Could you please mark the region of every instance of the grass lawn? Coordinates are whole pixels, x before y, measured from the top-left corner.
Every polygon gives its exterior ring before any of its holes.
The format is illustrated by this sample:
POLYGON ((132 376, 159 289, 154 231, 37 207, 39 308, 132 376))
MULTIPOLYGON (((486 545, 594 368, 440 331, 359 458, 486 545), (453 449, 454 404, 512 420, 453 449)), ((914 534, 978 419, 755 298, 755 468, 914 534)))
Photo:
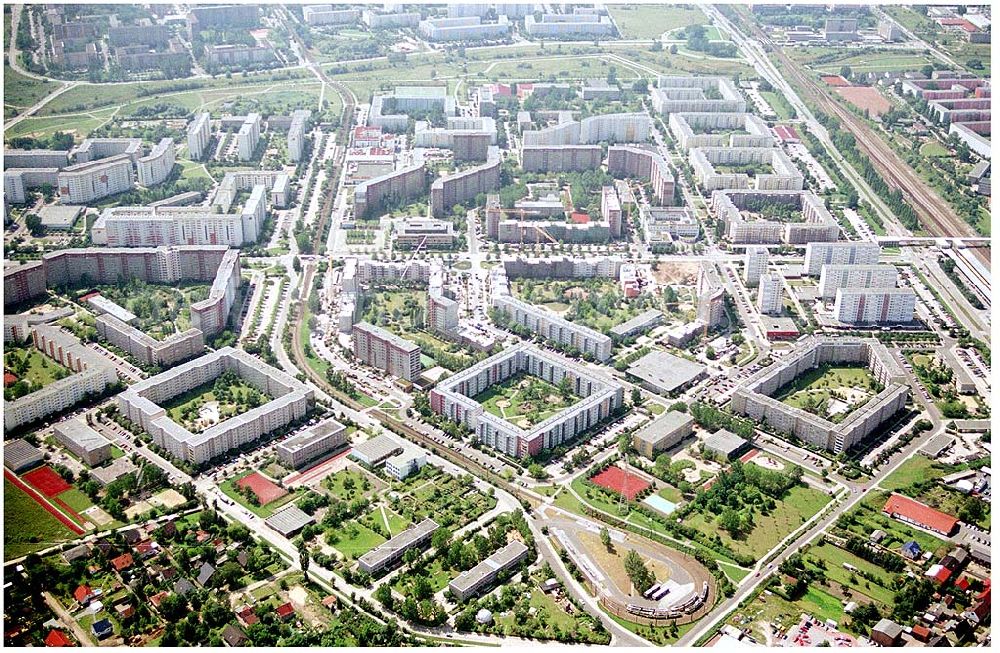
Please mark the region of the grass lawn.
POLYGON ((517 373, 501 383, 492 386, 475 398, 487 412, 509 421, 523 428, 530 428, 579 401, 579 397, 572 395, 564 397, 558 387, 539 378, 523 373, 517 373))
POLYGON ((808 565, 819 568, 814 562, 814 558, 825 562, 823 571, 828 578, 841 584, 846 588, 866 595, 878 603, 892 605, 895 594, 890 588, 894 583, 893 574, 882 568, 828 542, 820 546, 813 546, 803 555, 808 565), (844 567, 844 563, 852 565, 863 572, 869 573, 882 581, 883 585, 872 582, 844 567), (851 576, 855 577, 856 583, 850 583, 851 576))
POLYGON ((794 110, 783 95, 775 91, 761 91, 761 95, 774 111, 779 120, 787 120, 791 118, 794 110))
POLYGON ((33 499, 4 478, 4 560, 20 557, 50 546, 56 543, 74 539, 75 535, 33 499))
POLYGON ((668 646, 682 637, 696 625, 699 621, 677 626, 677 631, 675 635, 671 635, 669 626, 649 626, 637 624, 626 620, 610 613, 602 605, 601 609, 605 611, 616 623, 628 630, 659 646, 668 646))
POLYGON ((20 108, 29 108, 46 96, 58 89, 61 84, 52 81, 38 80, 22 75, 5 63, 4 68, 4 104, 20 108))
POLYGON ((879 487, 886 490, 896 491, 914 484, 915 482, 943 477, 948 472, 936 467, 935 461, 919 454, 910 458, 883 480, 879 487))
POLYGON ((951 156, 951 152, 948 149, 938 142, 934 140, 930 140, 922 145, 920 149, 920 153, 925 156, 934 157, 946 157, 951 156))
POLYGON ((249 410, 250 404, 247 398, 255 393, 262 396, 259 406, 272 399, 241 379, 237 379, 229 385, 231 399, 219 402, 214 391, 214 385, 217 379, 208 382, 170 399, 161 405, 172 420, 182 425, 193 433, 198 433, 236 414, 249 410), (201 415, 209 403, 216 404, 215 415, 206 420, 201 415), (187 417, 188 413, 194 417, 187 417), (197 408, 201 407, 200 413, 197 408))
MULTIPOLYGON (((442 569, 441 558, 435 558, 423 568, 427 579, 432 589, 435 593, 445 588, 452 579, 457 576, 460 572, 442 569)), ((393 589, 405 596, 409 596, 412 588, 413 582, 416 576, 415 574, 400 574, 393 584, 393 589)))
POLYGON ((72 488, 59 494, 57 498, 62 501, 74 511, 80 513, 94 505, 90 499, 85 493, 78 489, 72 488))
POLYGON ((820 618, 822 620, 832 619, 838 623, 842 621, 844 616, 843 607, 839 599, 814 586, 810 586, 804 595, 794 603, 802 608, 802 610, 820 618))
POLYGON ((32 391, 38 390, 58 380, 69 376, 73 373, 71 369, 44 354, 34 346, 14 347, 9 344, 5 346, 4 359, 4 372, 13 372, 19 379, 23 379, 31 383, 32 391), (21 374, 14 370, 23 367, 25 371, 21 374))
POLYGON ((786 536, 801 526, 807 520, 821 510, 830 500, 829 496, 818 490, 803 485, 791 489, 784 499, 778 502, 775 509, 767 516, 755 514, 753 530, 739 540, 734 540, 729 533, 717 527, 714 515, 709 518, 700 513, 693 513, 686 518, 686 524, 703 532, 711 537, 718 534, 723 544, 737 552, 761 558, 786 536))
POLYGON ((991 236, 991 224, 992 218, 988 209, 984 207, 979 207, 979 218, 976 224, 976 229, 978 233, 986 237, 991 236))
POLYGON ((337 472, 323 480, 323 487, 327 490, 336 498, 342 501, 349 501, 367 495, 375 485, 367 472, 357 468, 349 468, 337 472))
POLYGON ((218 486, 226 495, 261 518, 268 518, 280 507, 303 495, 297 492, 291 492, 279 498, 264 506, 255 506, 248 502, 245 498, 238 490, 235 485, 238 480, 252 472, 226 480, 218 486))
POLYGON ((820 416, 835 423, 843 420, 856 408, 867 401, 878 392, 879 386, 872 372, 865 366, 837 366, 825 364, 808 370, 780 388, 773 396, 777 400, 820 416), (842 410, 833 410, 834 405, 839 406, 842 410))
POLYGON ((676 488, 668 485, 662 488, 657 494, 661 497, 676 504, 683 502, 683 497, 680 491, 676 488))
POLYGON ((331 544, 348 559, 355 559, 383 543, 386 539, 362 524, 355 521, 349 521, 340 526, 336 531, 339 537, 338 542, 331 544))
POLYGON ((657 5, 611 5, 608 10, 622 33, 622 38, 629 39, 651 39, 660 37, 663 33, 691 25, 708 23, 706 15, 697 8, 689 7, 676 7, 657 5))
POLYGON ((866 540, 874 529, 880 529, 886 532, 887 536, 880 544, 886 548, 897 549, 908 541, 915 540, 922 550, 934 552, 936 559, 946 554, 950 547, 947 542, 926 532, 918 530, 885 515, 881 511, 889 495, 885 492, 871 492, 854 510, 849 512, 845 518, 847 530, 866 540))
POLYGON ((657 416, 665 412, 666 407, 661 404, 655 402, 651 402, 645 405, 651 413, 655 416, 657 416))

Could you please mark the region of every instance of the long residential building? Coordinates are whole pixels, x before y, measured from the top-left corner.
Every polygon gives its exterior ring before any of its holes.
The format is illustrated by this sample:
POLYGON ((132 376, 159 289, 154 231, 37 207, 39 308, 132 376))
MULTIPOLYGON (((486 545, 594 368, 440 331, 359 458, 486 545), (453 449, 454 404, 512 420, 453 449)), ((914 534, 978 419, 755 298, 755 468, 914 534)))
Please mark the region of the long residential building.
POLYGON ((660 75, 656 87, 650 91, 654 110, 661 114, 713 112, 746 113, 746 102, 732 81, 724 77, 666 76, 660 75), (711 97, 705 92, 713 88, 719 97, 711 97))
POLYGON ((797 167, 782 150, 777 148, 723 147, 704 147, 689 150, 689 160, 698 183, 707 191, 730 189, 741 189, 798 191, 803 189, 804 178, 797 167), (772 172, 728 172, 719 169, 723 166, 737 168, 755 168, 761 166, 769 166, 772 172))
POLYGON ((327 4, 323 5, 306 5, 302 7, 302 12, 305 23, 311 26, 332 25, 341 25, 355 23, 361 19, 361 9, 344 9, 334 10, 332 5, 327 4))
POLYGON ((758 147, 769 148, 774 147, 775 139, 770 129, 758 116, 748 113, 706 112, 690 112, 686 113, 670 113, 668 121, 669 127, 683 152, 696 147, 758 147))
POLYGON ((141 364, 157 366, 171 366, 180 361, 188 359, 203 352, 205 346, 204 335, 199 329, 193 328, 172 335, 162 340, 158 340, 111 314, 103 314, 96 318, 96 328, 99 338, 127 352, 141 364))
POLYGON ((421 19, 420 12, 406 12, 380 13, 374 9, 364 9, 362 12, 362 20, 371 30, 411 27, 417 27, 421 19))
POLYGON ((358 560, 359 569, 369 574, 378 573, 401 561, 406 551, 415 548, 423 548, 431 542, 432 537, 439 525, 431 519, 427 518, 403 531, 382 544, 362 555, 358 560))
POLYGON ((600 168, 603 157, 603 148, 598 145, 559 145, 557 146, 523 146, 521 150, 521 167, 526 172, 538 172, 555 173, 559 172, 595 170, 600 168))
POLYGON ((544 308, 532 305, 503 292, 497 293, 495 287, 492 298, 492 306, 505 315, 510 322, 526 329, 546 339, 564 346, 571 347, 585 354, 589 354, 599 361, 606 361, 611 357, 612 343, 611 338, 588 327, 568 321, 544 308))
POLYGON ((432 410, 472 429, 481 443, 520 459, 527 455, 535 455, 569 441, 611 416, 622 404, 625 390, 617 382, 582 365, 527 343, 523 343, 484 360, 442 381, 431 391, 430 402, 432 410), (475 397, 491 387, 521 373, 537 377, 558 386, 568 378, 573 392, 579 399, 576 403, 526 430, 485 410, 475 397))
POLYGON ((252 211, 235 214, 215 213, 203 206, 162 206, 158 207, 136 206, 109 207, 103 211, 91 229, 92 240, 95 244, 113 247, 153 247, 161 245, 223 245, 238 247, 256 242, 263 224, 264 208, 261 202, 262 190, 258 192, 254 202, 247 201, 252 211))
POLYGON ((133 161, 129 155, 124 153, 106 158, 74 164, 58 171, 58 187, 60 202, 67 204, 87 204, 106 197, 131 190, 135 184, 133 161))
POLYGON ((4 171, 4 199, 11 204, 25 204, 31 199, 30 188, 40 188, 47 185, 53 188, 58 188, 60 168, 13 168, 4 171))
POLYGON ((187 137, 189 156, 192 160, 201 160, 205 154, 211 138, 211 127, 210 114, 207 112, 200 112, 195 114, 187 129, 187 137))
POLYGON ((644 143, 649 140, 652 127, 652 120, 646 113, 618 113, 597 115, 585 118, 581 121, 565 120, 556 125, 537 130, 525 131, 522 136, 523 146, 593 145, 604 143, 644 143))
POLYGON ((197 464, 204 463, 231 450, 255 441, 267 434, 305 417, 313 404, 313 390, 284 372, 268 365, 244 351, 228 347, 224 347, 133 385, 115 398, 121 414, 139 425, 152 436, 153 442, 177 458, 197 464), (194 433, 171 419, 169 413, 160 406, 171 398, 216 379, 226 371, 233 371, 243 380, 271 399, 263 404, 218 423, 198 433, 194 433))
POLYGON ((491 147, 487 156, 487 163, 443 177, 436 178, 431 185, 430 196, 431 215, 436 218, 443 217, 454 205, 469 201, 479 194, 498 190, 500 185, 500 177, 501 159, 499 148, 491 147))
POLYGON ((865 440, 883 424, 905 406, 910 391, 905 374, 885 346, 872 339, 844 338, 810 338, 797 345, 794 351, 779 362, 760 371, 739 385, 733 393, 731 407, 734 412, 765 423, 782 432, 794 435, 808 443, 838 454, 848 450, 865 440), (809 370, 826 363, 862 364, 868 367, 877 381, 883 388, 865 404, 852 412, 840 423, 835 424, 824 418, 773 398, 779 389, 809 370))
POLYGON ((574 38, 613 37, 617 35, 616 26, 609 16, 594 14, 565 14, 545 13, 537 20, 534 14, 530 13, 524 17, 525 30, 528 35, 534 38, 574 38))
POLYGON ((835 298, 838 289, 845 288, 895 288, 898 280, 898 272, 894 265, 822 265, 819 283, 820 297, 828 301, 835 298))
POLYGON ((513 569, 528 557, 529 549, 522 542, 514 540, 492 555, 471 569, 462 573, 449 583, 448 588, 452 595, 459 601, 464 601, 476 595, 495 581, 500 575, 513 569))
POLYGON ((852 325, 873 324, 897 324, 913 322, 917 294, 910 288, 838 288, 836 292, 834 304, 834 316, 839 323, 852 325))
POLYGON ((353 326, 353 342, 354 356, 366 364, 408 381, 414 381, 419 375, 422 368, 420 347, 414 343, 404 339, 380 327, 367 322, 359 322, 353 326))
POLYGON ((820 276, 823 265, 870 265, 877 264, 881 253, 881 246, 877 243, 858 241, 848 242, 810 243, 806 245, 803 273, 808 276, 820 276))
POLYGON ((369 179, 354 187, 354 214, 357 218, 361 218, 389 203, 398 203, 423 194, 427 188, 427 176, 424 162, 422 157, 410 165, 399 169, 390 173, 369 179))
POLYGON ((148 155, 141 157, 137 160, 138 183, 147 188, 164 182, 172 172, 175 162, 175 146, 172 138, 163 138, 152 149, 148 155))
POLYGON ((281 442, 275 447, 275 451, 280 461, 293 469, 300 469, 311 463, 327 458, 333 453, 345 447, 348 441, 348 428, 334 419, 330 418, 308 429, 304 432, 296 435, 281 442))
POLYGON ((614 176, 625 176, 638 178, 651 183, 655 203, 662 206, 673 204, 675 188, 675 180, 664 158, 656 150, 647 147, 629 146, 610 146, 608 150, 608 173, 614 176))
POLYGON ((712 207, 718 219, 723 223, 726 237, 734 244, 802 244, 837 241, 840 234, 839 223, 826 207, 824 201, 811 191, 761 190, 717 190, 712 193, 711 200, 712 207), (789 208, 799 214, 799 221, 786 221, 748 218, 748 213, 768 214, 771 207, 789 208))
POLYGON ((435 42, 499 40, 507 37, 510 33, 511 25, 506 16, 499 16, 496 23, 483 23, 481 18, 477 16, 433 19, 420 20, 418 27, 420 34, 430 41, 435 42))
MULTIPOLYGON (((103 393, 108 386, 118 382, 118 376, 114 365, 100 354, 82 343, 71 334, 53 326, 41 324, 29 329, 33 345, 48 357, 75 373, 53 382, 36 391, 12 401, 4 401, 3 406, 5 432, 26 424, 30 424, 74 405, 89 396, 103 393)), ((5 328, 5 339, 8 334, 5 328)))
POLYGON ((30 149, 26 150, 20 149, 5 149, 3 155, 3 169, 36 168, 63 168, 69 164, 69 152, 60 150, 30 149))

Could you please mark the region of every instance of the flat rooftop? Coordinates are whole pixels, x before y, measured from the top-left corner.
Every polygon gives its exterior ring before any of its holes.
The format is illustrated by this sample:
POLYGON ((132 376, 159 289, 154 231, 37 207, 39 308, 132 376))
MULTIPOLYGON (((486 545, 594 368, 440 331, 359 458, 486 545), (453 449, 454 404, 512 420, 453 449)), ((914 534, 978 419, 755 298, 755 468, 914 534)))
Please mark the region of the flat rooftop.
POLYGON ((294 505, 291 505, 276 512, 272 516, 265 520, 265 524, 283 535, 297 532, 307 525, 314 522, 313 518, 294 505))
POLYGON ((664 351, 653 351, 639 359, 629 366, 627 373, 658 388, 662 392, 669 393, 692 382, 705 372, 706 367, 698 363, 676 356, 664 351))

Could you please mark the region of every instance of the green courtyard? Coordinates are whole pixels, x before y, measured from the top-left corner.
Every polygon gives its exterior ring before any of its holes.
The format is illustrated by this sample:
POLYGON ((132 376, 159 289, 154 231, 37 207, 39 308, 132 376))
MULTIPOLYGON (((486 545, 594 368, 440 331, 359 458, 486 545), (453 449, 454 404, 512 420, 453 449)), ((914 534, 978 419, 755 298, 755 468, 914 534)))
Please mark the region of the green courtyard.
POLYGON ((71 375, 73 371, 44 354, 32 345, 20 346, 7 342, 4 353, 4 401, 12 401, 36 391, 56 381, 71 375), (6 376, 12 374, 12 378, 6 376))
POLYGON ((852 412, 865 403, 882 390, 882 386, 867 367, 823 364, 805 372, 778 390, 773 398, 788 405, 799 408, 835 423, 840 423, 852 412))
POLYGON ((487 412, 502 418, 524 429, 530 428, 576 403, 580 399, 565 388, 560 388, 537 377, 520 372, 500 383, 494 385, 476 397, 487 412))
POLYGON ((266 403, 273 399, 240 378, 233 372, 227 371, 214 380, 196 387, 169 400, 160 405, 167 411, 170 418, 193 433, 199 433, 218 423, 266 403))
POLYGON ((191 328, 190 304, 207 299, 211 285, 202 283, 184 283, 173 286, 148 284, 138 279, 122 284, 98 286, 94 289, 107 299, 121 306, 137 316, 134 326, 155 339, 162 340, 191 328))

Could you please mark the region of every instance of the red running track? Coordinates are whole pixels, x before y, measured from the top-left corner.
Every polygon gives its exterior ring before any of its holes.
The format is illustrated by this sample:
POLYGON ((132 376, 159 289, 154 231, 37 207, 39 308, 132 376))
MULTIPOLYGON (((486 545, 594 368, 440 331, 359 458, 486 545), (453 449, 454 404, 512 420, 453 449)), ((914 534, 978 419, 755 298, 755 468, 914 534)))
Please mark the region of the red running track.
POLYGON ((26 493, 70 530, 77 535, 82 535, 85 531, 54 507, 33 488, 23 482, 7 469, 5 469, 4 474, 5 478, 26 493))

